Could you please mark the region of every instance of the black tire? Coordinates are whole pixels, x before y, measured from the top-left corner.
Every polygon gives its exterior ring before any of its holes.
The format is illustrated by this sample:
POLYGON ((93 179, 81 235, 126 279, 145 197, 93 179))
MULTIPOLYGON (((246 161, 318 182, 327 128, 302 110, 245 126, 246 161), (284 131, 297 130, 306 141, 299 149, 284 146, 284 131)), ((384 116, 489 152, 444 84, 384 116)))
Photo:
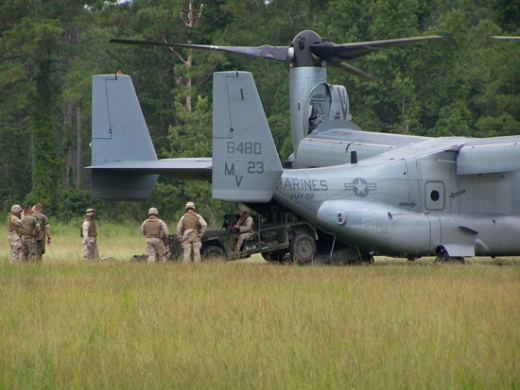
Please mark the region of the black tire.
POLYGON ((374 264, 375 262, 373 255, 372 255, 368 253, 359 253, 356 257, 350 258, 345 262, 349 265, 357 265, 370 264, 374 264))
POLYGON ((438 248, 437 246, 436 252, 437 256, 435 260, 435 263, 447 263, 450 261, 450 257, 447 251, 444 246, 439 246, 438 248))
POLYGON ((293 237, 291 241, 290 248, 291 259, 296 262, 302 265, 311 263, 316 255, 316 242, 310 235, 306 234, 300 234, 293 237))
POLYGON ((365 264, 374 264, 375 262, 373 255, 367 254, 363 256, 362 257, 362 262, 365 264))
POLYGON ((453 257, 449 259, 453 261, 455 262, 458 262, 462 264, 465 264, 466 262, 464 257, 453 257))
POLYGON ((286 254, 286 252, 284 251, 274 251, 272 252, 262 252, 261 254, 264 259, 265 260, 269 262, 281 262, 283 261, 286 254))
POLYGON ((226 255, 224 251, 221 247, 214 245, 208 245, 210 246, 203 247, 202 250, 201 256, 203 260, 203 261, 218 260, 226 260, 226 255))

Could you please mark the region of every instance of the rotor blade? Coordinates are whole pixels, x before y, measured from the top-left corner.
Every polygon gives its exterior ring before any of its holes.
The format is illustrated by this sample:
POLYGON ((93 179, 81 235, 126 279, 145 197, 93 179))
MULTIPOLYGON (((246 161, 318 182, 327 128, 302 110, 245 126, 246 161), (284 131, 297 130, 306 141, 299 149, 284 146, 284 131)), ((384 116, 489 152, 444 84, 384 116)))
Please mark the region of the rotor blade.
POLYGON ((334 61, 329 62, 330 66, 356 76, 366 79, 370 81, 379 81, 378 79, 371 75, 343 61, 338 60, 334 60, 334 61))
POLYGON ((492 36, 489 38, 500 40, 520 40, 520 36, 492 36))
POLYGON ((426 36, 422 37, 416 37, 366 42, 349 43, 343 44, 335 44, 328 42, 310 45, 310 48, 313 53, 321 59, 330 62, 336 59, 350 60, 368 54, 381 48, 383 48, 401 45, 442 38, 441 36, 426 36))
POLYGON ((108 43, 114 43, 134 45, 162 46, 175 47, 179 47, 195 49, 220 51, 234 53, 259 57, 281 61, 287 61, 288 59, 289 47, 264 45, 257 47, 224 46, 206 45, 159 42, 121 39, 110 39, 108 43))

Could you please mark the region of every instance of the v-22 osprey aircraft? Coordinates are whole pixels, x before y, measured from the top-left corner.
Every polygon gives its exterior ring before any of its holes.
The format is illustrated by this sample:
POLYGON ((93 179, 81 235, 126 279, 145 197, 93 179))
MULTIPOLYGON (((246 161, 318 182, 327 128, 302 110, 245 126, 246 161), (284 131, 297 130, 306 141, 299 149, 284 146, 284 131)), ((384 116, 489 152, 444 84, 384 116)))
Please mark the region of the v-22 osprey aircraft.
POLYGON ((213 75, 213 158, 189 159, 157 159, 130 77, 125 75, 109 75, 95 76, 93 82, 93 113, 92 166, 92 195, 112 199, 145 199, 151 194, 159 173, 168 173, 180 178, 211 180, 214 198, 232 202, 243 202, 254 207, 264 204, 281 205, 314 224, 321 233, 317 242, 308 234, 302 233, 297 239, 301 251, 317 257, 327 252, 332 257, 360 258, 369 261, 375 254, 413 259, 425 256, 437 256, 440 260, 461 259, 472 256, 520 256, 520 136, 477 139, 460 137, 428 138, 358 161, 353 152, 352 162, 328 167, 288 169, 282 167, 252 75, 246 72, 220 72, 213 75), (320 246, 321 237, 334 237, 325 247, 320 246))
POLYGON ((119 43, 175 46, 226 51, 291 62, 290 81, 292 139, 295 155, 294 167, 336 166, 331 168, 287 170, 281 169, 274 146, 252 78, 248 73, 236 72, 215 75, 213 123, 214 133, 213 158, 187 159, 157 159, 131 80, 128 76, 118 75, 95 76, 93 86, 92 195, 109 199, 146 199, 153 189, 159 173, 168 173, 184 179, 212 180, 214 198, 247 203, 257 210, 274 205, 284 205, 297 215, 316 224, 320 234, 317 243, 308 233, 296 238, 301 257, 320 257, 369 261, 376 254, 414 258, 434 254, 441 260, 477 255, 490 256, 519 254, 520 248, 514 243, 519 231, 519 201, 514 195, 518 190, 519 151, 517 145, 519 137, 476 139, 455 137, 434 139, 421 137, 363 132, 350 119, 347 91, 341 86, 332 86, 326 83, 325 62, 362 77, 370 76, 344 62, 381 48, 440 38, 436 36, 336 45, 309 30, 296 35, 292 47, 226 47, 119 40, 112 40, 119 43), (240 100, 236 102, 231 98, 239 92, 240 100))

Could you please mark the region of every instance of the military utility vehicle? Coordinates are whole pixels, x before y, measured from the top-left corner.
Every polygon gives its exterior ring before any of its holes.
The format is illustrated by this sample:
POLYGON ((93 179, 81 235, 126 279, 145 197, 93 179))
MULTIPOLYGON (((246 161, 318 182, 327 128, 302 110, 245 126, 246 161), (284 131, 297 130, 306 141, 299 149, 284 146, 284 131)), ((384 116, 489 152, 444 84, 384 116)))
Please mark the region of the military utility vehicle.
MULTIPOLYGON (((245 241, 240 252, 235 253, 236 233, 233 227, 238 219, 238 214, 231 214, 225 215, 222 229, 214 230, 207 230, 202 240, 201 254, 203 261, 214 258, 221 258, 227 260, 235 260, 247 258, 254 254, 261 254, 265 260, 275 262, 294 262, 300 264, 312 263, 316 255, 316 241, 318 237, 315 227, 308 222, 297 220, 294 214, 287 212, 279 213, 271 208, 268 217, 261 214, 253 215, 254 223, 254 234, 250 239, 245 241)), ((183 258, 183 250, 176 234, 169 235, 170 259, 181 262, 183 258)))

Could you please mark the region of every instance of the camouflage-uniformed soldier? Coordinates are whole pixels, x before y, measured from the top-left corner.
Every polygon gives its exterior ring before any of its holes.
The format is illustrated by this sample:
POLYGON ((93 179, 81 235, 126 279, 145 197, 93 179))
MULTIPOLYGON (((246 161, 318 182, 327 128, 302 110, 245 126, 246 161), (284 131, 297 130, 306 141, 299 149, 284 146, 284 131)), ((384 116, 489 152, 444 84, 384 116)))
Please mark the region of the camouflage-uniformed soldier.
POLYGON ((49 221, 47 217, 43 212, 43 208, 41 204, 37 204, 33 206, 34 216, 37 219, 41 229, 36 238, 37 252, 37 260, 40 261, 42 257, 45 252, 46 240, 49 245, 51 242, 51 237, 49 221))
POLYGON ((21 238, 20 236, 22 223, 20 217, 21 213, 23 209, 20 205, 13 205, 11 208, 11 212, 9 213, 7 218, 8 232, 8 241, 10 246, 11 256, 11 260, 14 264, 16 262, 20 259, 21 247, 21 238))
POLYGON ((177 233, 183 249, 184 261, 186 263, 191 261, 191 253, 193 250, 193 257, 195 262, 201 262, 201 257, 200 250, 202 246, 201 239, 205 232, 207 225, 203 217, 195 212, 196 207, 194 202, 188 202, 185 206, 186 213, 180 218, 177 228, 177 233))
POLYGON ((248 208, 244 206, 239 206, 239 218, 237 222, 234 226, 236 233, 234 237, 237 241, 236 240, 235 251, 236 253, 240 252, 243 242, 250 238, 254 233, 254 220, 249 214, 248 208))
POLYGON ((24 207, 24 215, 21 220, 21 232, 22 230, 21 239, 22 244, 21 249, 21 260, 26 262, 27 261, 33 262, 37 261, 37 254, 36 237, 40 231, 40 226, 37 220, 32 213, 32 209, 29 205, 24 207))
POLYGON ((141 224, 141 233, 146 236, 146 254, 148 263, 154 263, 157 256, 161 262, 167 262, 165 242, 169 234, 168 227, 162 219, 158 218, 159 212, 157 208, 151 207, 148 212, 148 218, 141 224))
POLYGON ((86 209, 86 215, 85 219, 81 222, 81 237, 83 237, 82 243, 83 245, 83 254, 84 260, 90 260, 99 258, 99 254, 97 244, 97 233, 96 226, 94 222, 96 215, 96 210, 92 208, 86 209))

